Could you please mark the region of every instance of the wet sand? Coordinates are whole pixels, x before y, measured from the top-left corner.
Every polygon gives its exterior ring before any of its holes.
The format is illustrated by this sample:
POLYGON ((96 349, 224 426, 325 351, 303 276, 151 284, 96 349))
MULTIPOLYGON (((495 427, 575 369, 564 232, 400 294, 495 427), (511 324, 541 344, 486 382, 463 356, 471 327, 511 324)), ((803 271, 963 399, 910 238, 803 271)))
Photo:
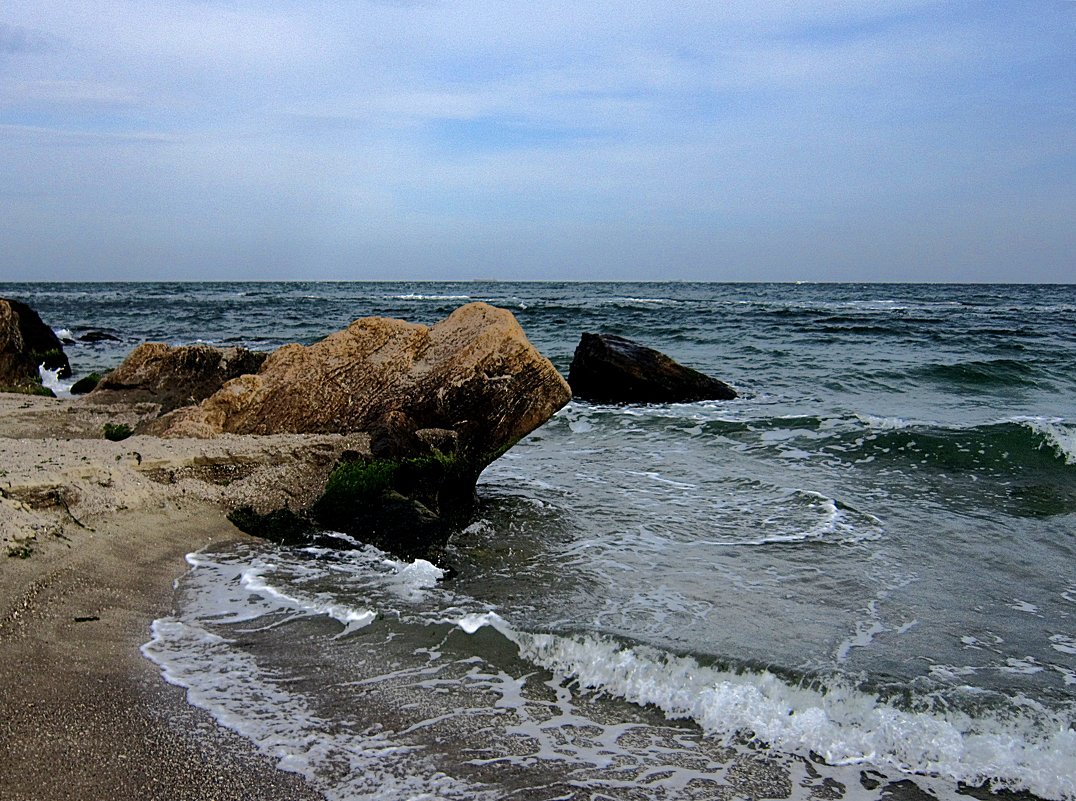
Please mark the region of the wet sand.
MULTIPOLYGON (((295 775, 280 771, 246 741, 215 724, 206 714, 186 704, 184 690, 164 683, 157 667, 142 657, 138 649, 149 637, 150 621, 170 613, 173 580, 185 570, 184 554, 211 541, 237 535, 221 514, 200 504, 171 509, 161 514, 133 513, 120 516, 71 542, 68 551, 43 558, 48 567, 28 582, 0 624, 0 697, 4 711, 0 724, 0 798, 7 799, 313 799, 322 797, 295 775)), ((3 565, 5 590, 9 589, 7 564, 3 565)))
POLYGON ((88 408, 67 402, 0 393, 0 710, 0 801, 64 799, 314 799, 323 797, 296 775, 277 770, 275 761, 186 702, 184 690, 165 683, 158 668, 140 655, 154 619, 171 614, 174 580, 188 569, 183 556, 212 542, 244 537, 226 520, 226 510, 271 492, 297 498, 310 476, 328 469, 341 448, 356 444, 341 437, 225 438, 209 441, 135 437, 116 443, 101 438, 101 420, 139 416, 135 410, 88 408))

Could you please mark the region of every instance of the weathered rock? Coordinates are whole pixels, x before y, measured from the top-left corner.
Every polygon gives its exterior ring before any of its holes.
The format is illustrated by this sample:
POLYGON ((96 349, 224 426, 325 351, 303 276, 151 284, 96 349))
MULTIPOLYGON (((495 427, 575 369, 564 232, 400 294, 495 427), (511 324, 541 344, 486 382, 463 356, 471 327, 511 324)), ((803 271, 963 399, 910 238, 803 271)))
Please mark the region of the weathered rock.
POLYGON ((727 400, 737 398, 736 392, 727 384, 678 363, 658 351, 614 335, 583 333, 572 360, 568 381, 576 398, 601 403, 660 403, 691 402, 710 399, 727 400))
POLYGON ((58 375, 65 378, 71 376, 71 368, 59 338, 31 307, 14 300, 0 299, 0 389, 20 391, 41 391, 39 366, 44 365, 47 369, 59 371, 58 375))
POLYGON ((145 343, 134 349, 119 367, 104 376, 86 397, 89 402, 100 404, 121 403, 155 403, 160 405, 162 413, 200 402, 219 390, 227 381, 258 370, 266 359, 267 354, 240 348, 221 349, 206 345, 170 346, 160 343, 145 343))
POLYGON ((384 318, 365 318, 311 346, 287 345, 273 352, 256 375, 243 375, 194 408, 179 410, 155 423, 152 434, 209 437, 222 433, 250 434, 378 432, 381 428, 444 429, 457 433, 459 456, 486 465, 525 435, 539 426, 570 399, 570 389, 550 362, 535 350, 510 312, 479 302, 461 307, 433 327, 384 318))
MULTIPOLYGON (((568 386, 550 362, 532 347, 512 313, 480 302, 462 307, 432 327, 383 318, 365 318, 311 346, 288 345, 273 352, 256 375, 242 375, 196 406, 179 409, 150 423, 142 432, 169 437, 213 437, 220 434, 327 433, 370 432, 371 454, 342 459, 331 475, 320 500, 307 509, 292 510, 319 526, 345 531, 400 555, 411 556, 444 540, 449 526, 471 512, 477 478, 486 466, 524 436, 542 424, 572 397, 568 386)), ((241 520, 247 531, 258 533, 257 517, 248 515, 241 520)), ((279 529, 281 520, 266 520, 279 529)))

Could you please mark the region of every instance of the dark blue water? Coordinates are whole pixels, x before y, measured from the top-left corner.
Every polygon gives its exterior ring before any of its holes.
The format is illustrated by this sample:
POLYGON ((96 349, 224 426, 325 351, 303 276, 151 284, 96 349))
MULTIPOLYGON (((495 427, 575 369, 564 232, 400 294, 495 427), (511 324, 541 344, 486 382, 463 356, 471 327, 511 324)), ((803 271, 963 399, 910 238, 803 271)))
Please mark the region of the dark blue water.
POLYGON ((766 756, 793 797, 816 795, 827 776, 847 797, 873 797, 858 777, 863 769, 911 777, 938 795, 954 794, 960 782, 1026 789, 1049 798, 1076 798, 1076 294, 1074 286, 1001 286, 424 283, 0 285, 0 295, 25 300, 71 337, 106 329, 120 341, 69 346, 75 375, 109 367, 143 339, 269 348, 292 341, 312 342, 360 316, 384 315, 431 323, 472 299, 512 309, 535 345, 565 373, 581 331, 603 331, 637 339, 736 386, 739 401, 639 407, 571 405, 485 471, 478 517, 453 542, 454 578, 438 581, 435 565, 402 565, 374 552, 285 551, 247 544, 200 555, 180 590, 176 617, 159 623, 147 652, 200 703, 338 797, 668 798, 757 796, 736 765, 766 756), (808 768, 811 753, 829 763, 808 768))

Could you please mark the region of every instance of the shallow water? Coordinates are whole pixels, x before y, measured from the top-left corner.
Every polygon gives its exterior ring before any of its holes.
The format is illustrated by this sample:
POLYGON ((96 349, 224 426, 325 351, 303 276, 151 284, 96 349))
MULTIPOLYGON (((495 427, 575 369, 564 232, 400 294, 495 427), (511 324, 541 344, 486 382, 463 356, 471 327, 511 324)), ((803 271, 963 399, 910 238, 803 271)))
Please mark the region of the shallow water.
POLYGON ((285 549, 245 545, 191 556, 192 570, 178 587, 176 616, 158 622, 146 651, 197 702, 339 798, 466 797, 520 798, 877 797, 891 781, 908 778, 942 798, 956 794, 960 782, 1026 789, 1046 798, 1076 797, 1076 287, 471 283, 431 284, 0 285, 0 294, 29 301, 53 326, 76 338, 89 329, 107 330, 121 341, 71 345, 75 375, 112 366, 141 338, 271 347, 291 340, 310 342, 362 315, 383 314, 431 323, 470 298, 513 309, 532 341, 565 372, 581 330, 600 330, 637 339, 733 384, 743 396, 734 402, 632 407, 573 404, 487 469, 480 485, 482 509, 449 550, 453 578, 438 580, 435 566, 399 564, 373 550, 285 549), (888 777, 874 789, 871 770, 888 777))

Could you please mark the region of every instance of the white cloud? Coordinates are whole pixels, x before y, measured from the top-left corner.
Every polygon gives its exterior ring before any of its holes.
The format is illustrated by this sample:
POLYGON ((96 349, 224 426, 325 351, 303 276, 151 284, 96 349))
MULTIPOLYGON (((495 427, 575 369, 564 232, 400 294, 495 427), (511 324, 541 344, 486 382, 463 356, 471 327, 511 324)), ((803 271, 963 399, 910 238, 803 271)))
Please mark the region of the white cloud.
MULTIPOLYGON (((147 251, 166 261, 192 243, 172 228, 206 231, 205 253, 223 241, 250 261, 267 250, 322 255, 374 248, 392 262, 429 270, 434 258, 392 240, 441 241, 443 253, 534 247, 534 226, 547 226, 541 250, 558 259, 600 259, 597 242, 614 254, 696 254, 718 246, 745 259, 753 246, 775 264, 793 250, 772 244, 858 220, 883 241, 909 205, 946 210, 985 188, 983 219, 1000 214, 995 187, 1015 195, 1072 189, 1072 136, 1073 83, 1049 71, 1071 51, 1072 29, 1026 19, 1022 10, 980 6, 962 11, 920 2, 525 3, 431 2, 180 3, 46 0, 14 8, 0 31, 0 171, 22 204, 18 224, 6 222, 5 237, 32 241, 65 222, 56 209, 86 203, 70 219, 98 216, 98 238, 159 242, 147 251), (1034 174, 1046 163, 1062 166, 1045 182, 1034 174), (224 218, 247 235, 214 233, 224 218)), ((845 239, 863 253, 870 233, 845 239)))

